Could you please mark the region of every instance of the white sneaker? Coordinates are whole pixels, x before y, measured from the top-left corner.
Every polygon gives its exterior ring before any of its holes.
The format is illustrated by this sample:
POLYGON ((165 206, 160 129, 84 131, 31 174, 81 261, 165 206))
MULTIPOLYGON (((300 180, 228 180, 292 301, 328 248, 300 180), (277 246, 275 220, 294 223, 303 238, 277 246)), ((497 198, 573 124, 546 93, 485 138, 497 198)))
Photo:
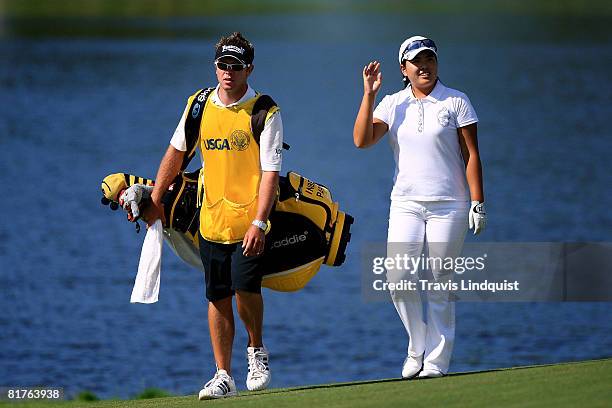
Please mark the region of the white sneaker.
POLYGON ((253 391, 266 389, 271 379, 271 375, 268 362, 269 354, 265 346, 260 347, 247 347, 248 369, 248 373, 246 383, 248 390, 253 391))
POLYGON ((222 398, 237 395, 235 383, 232 377, 228 375, 225 370, 218 370, 213 378, 205 384, 204 388, 199 393, 199 400, 222 398))
POLYGON ((408 355, 405 360, 403 365, 402 372, 402 378, 409 379, 415 377, 421 370, 423 366, 423 355, 416 357, 412 357, 408 355))
POLYGON ((434 378, 443 377, 445 374, 440 371, 436 369, 425 369, 420 372, 418 377, 421 378, 434 378))

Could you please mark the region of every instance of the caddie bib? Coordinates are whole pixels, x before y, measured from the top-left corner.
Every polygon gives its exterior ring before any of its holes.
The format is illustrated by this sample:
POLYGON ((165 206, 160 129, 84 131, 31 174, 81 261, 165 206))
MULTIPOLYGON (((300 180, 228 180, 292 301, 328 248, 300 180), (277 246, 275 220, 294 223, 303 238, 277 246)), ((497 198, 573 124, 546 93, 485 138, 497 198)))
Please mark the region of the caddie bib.
POLYGON ((251 128, 251 115, 255 104, 260 94, 238 105, 227 107, 216 106, 210 98, 206 101, 200 127, 200 141, 199 145, 202 155, 203 167, 200 173, 200 183, 204 186, 201 200, 200 221, 200 232, 204 238, 210 241, 222 243, 234 243, 242 240, 257 214, 259 188, 261 177, 259 149, 251 128))

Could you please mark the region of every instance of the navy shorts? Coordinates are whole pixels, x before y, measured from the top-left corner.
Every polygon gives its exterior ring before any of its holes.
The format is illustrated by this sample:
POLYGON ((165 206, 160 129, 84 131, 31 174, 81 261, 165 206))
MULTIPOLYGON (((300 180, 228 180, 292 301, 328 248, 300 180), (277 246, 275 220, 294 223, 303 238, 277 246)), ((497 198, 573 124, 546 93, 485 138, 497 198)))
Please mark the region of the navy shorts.
POLYGON ((261 293, 261 283, 263 275, 263 255, 253 256, 243 256, 242 242, 231 244, 223 244, 207 241, 200 234, 199 241, 200 254, 205 271, 206 289, 206 296, 209 301, 214 301, 223 299, 234 295, 236 290, 256 293, 261 293))

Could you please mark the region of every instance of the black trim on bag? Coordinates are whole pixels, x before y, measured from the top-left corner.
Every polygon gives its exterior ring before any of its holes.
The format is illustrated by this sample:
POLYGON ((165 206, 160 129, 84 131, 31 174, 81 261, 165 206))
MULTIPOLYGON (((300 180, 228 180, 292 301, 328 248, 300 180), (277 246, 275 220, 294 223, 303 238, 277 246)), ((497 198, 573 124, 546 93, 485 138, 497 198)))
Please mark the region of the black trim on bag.
POLYGON ((345 213, 345 218, 342 230, 339 244, 335 260, 334 261, 333 266, 339 266, 343 264, 346 258, 346 249, 349 242, 350 242, 351 236, 350 230, 351 226, 354 222, 354 218, 350 215, 345 213))

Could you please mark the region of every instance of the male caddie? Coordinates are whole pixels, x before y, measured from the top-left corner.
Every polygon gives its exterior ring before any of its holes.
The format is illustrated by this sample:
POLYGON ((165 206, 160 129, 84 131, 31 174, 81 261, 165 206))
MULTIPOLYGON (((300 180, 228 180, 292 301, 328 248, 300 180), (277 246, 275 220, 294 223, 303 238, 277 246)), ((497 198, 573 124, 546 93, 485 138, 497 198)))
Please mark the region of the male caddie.
POLYGON ((268 217, 277 191, 283 140, 283 130, 280 112, 270 97, 256 93, 246 82, 253 70, 254 48, 240 33, 236 32, 227 37, 222 37, 216 46, 215 63, 218 84, 212 92, 199 91, 191 97, 159 168, 152 197, 153 204, 143 214, 149 225, 163 216, 161 198, 183 165, 185 154, 192 155, 189 128, 195 118, 201 118, 197 143, 204 161, 200 175, 201 198, 200 221, 200 253, 205 270, 206 296, 209 301, 208 314, 210 334, 217 370, 214 376, 199 393, 199 400, 236 395, 236 387, 231 374, 231 358, 235 327, 233 314, 232 297, 236 294, 236 305, 249 337, 247 352, 249 370, 246 381, 248 390, 265 390, 270 380, 267 351, 262 340, 263 302, 261 294, 262 260, 268 217), (263 129, 256 130, 258 120, 263 129))

